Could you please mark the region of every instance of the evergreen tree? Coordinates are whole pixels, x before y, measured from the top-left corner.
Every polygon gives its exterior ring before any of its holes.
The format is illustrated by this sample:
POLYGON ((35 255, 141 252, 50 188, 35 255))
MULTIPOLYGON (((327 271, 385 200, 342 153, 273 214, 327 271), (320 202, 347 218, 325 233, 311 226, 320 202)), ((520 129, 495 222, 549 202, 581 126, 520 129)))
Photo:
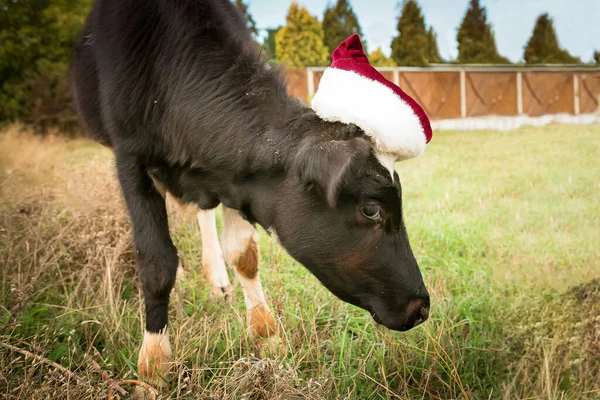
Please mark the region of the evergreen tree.
POLYGON ((68 123, 71 124, 73 115, 70 110, 70 97, 67 85, 68 67, 74 43, 91 6, 91 0, 34 0, 24 1, 0 0, 0 121, 19 120, 35 124, 43 118, 45 125, 64 122, 63 116, 67 115, 68 123), (52 118, 49 113, 59 117, 60 121, 52 118))
POLYGON ((276 44, 275 37, 277 33, 281 28, 281 25, 280 27, 266 29, 267 33, 267 37, 263 40, 263 49, 268 56, 268 57, 272 59, 276 58, 276 44))
POLYGON ((425 21, 421 9, 415 0, 405 0, 403 4, 402 11, 397 23, 398 35, 392 41, 392 58, 398 65, 415 66, 424 66, 430 63, 437 63, 441 61, 439 55, 435 35, 432 29, 426 30, 425 21))
POLYGON ((486 10, 480 6, 479 0, 471 0, 469 7, 462 22, 457 35, 458 47, 458 61, 462 63, 511 63, 508 59, 498 54, 493 31, 487 20, 486 10))
POLYGON ((256 37, 258 33, 255 22, 248 10, 248 6, 244 2, 243 0, 235 0, 235 4, 238 9, 246 22, 246 26, 249 31, 253 37, 256 37))
POLYGON ((290 67, 300 68, 310 66, 324 66, 328 64, 328 59, 329 55, 326 47, 323 41, 323 32, 322 27, 317 18, 309 14, 305 7, 299 7, 296 2, 292 2, 286 18, 286 25, 275 34, 276 52, 277 60, 288 65, 290 67))
POLYGON ((443 62, 442 58, 441 58, 437 44, 437 38, 435 33, 432 27, 429 27, 428 31, 428 35, 427 57, 430 63, 439 63, 443 62))
POLYGON ((523 57, 527 64, 565 64, 580 63, 581 60, 571 55, 565 50, 560 48, 553 21, 546 12, 538 17, 532 35, 525 48, 523 57))
MULTIPOLYGON (((324 34, 324 41, 330 54, 345 40, 353 34, 358 34, 362 36, 362 32, 356 16, 347 0, 337 0, 335 6, 331 6, 326 9, 322 25, 324 34)), ((366 53, 366 43, 361 39, 366 53)))
POLYGON ((594 51, 593 56, 593 60, 594 60, 596 64, 600 65, 600 51, 594 51))
POLYGON ((371 65, 375 67, 393 67, 398 66, 391 57, 387 57, 382 51, 380 47, 376 48, 368 57, 371 65))

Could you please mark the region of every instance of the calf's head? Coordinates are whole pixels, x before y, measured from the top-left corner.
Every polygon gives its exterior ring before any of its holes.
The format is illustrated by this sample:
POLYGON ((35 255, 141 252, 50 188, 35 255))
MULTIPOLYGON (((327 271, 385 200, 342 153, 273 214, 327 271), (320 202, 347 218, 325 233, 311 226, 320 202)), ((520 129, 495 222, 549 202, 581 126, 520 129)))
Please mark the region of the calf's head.
POLYGON ((328 140, 303 143, 294 158, 293 164, 278 198, 274 227, 281 242, 291 255, 306 267, 333 293, 340 299, 369 311, 377 322, 391 329, 402 331, 410 329, 427 319, 429 312, 429 296, 410 246, 402 216, 402 190, 398 174, 383 165, 364 137, 357 136, 342 140, 328 140))

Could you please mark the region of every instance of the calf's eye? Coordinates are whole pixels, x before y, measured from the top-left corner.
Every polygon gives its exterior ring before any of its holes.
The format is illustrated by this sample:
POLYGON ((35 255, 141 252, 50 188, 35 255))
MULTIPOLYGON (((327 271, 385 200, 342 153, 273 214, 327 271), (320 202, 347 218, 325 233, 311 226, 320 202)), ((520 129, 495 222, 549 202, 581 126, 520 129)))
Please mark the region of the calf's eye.
POLYGON ((379 205, 373 204, 369 204, 365 205, 363 205, 360 209, 363 216, 370 220, 377 222, 379 222, 382 220, 381 213, 381 208, 379 205))

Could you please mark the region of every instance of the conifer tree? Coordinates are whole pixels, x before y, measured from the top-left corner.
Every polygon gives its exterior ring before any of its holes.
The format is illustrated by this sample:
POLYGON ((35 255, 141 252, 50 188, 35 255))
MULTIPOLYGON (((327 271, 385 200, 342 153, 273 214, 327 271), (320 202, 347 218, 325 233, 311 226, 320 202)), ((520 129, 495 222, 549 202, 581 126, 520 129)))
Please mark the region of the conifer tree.
MULTIPOLYGON (((362 36, 362 32, 356 15, 351 6, 347 0, 337 0, 336 4, 327 8, 325 12, 322 25, 324 34, 324 41, 330 54, 345 40, 353 34, 358 34, 362 36)), ((361 40, 366 52, 366 43, 361 36, 361 40)))
POLYGON ((472 63, 489 64, 494 63, 501 64, 510 62, 507 58, 502 56, 498 53, 493 31, 490 25, 487 21, 487 16, 485 8, 481 7, 478 0, 471 0, 467 11, 461 24, 457 35, 458 49, 458 61, 462 63, 472 63))
POLYGON ((532 35, 525 48, 523 57, 527 64, 566 64, 579 63, 582 61, 576 57, 574 57, 565 50, 560 47, 554 25, 553 20, 546 12, 537 18, 532 35))
POLYGON ((428 35, 427 57, 430 63, 439 63, 443 62, 443 61, 439 53, 437 42, 437 38, 435 33, 432 27, 429 27, 427 37, 428 35))
POLYGON ((91 6, 92 0, 30 0, 26 1, 2 0, 0 4, 0 122, 19 120, 36 125, 40 121, 48 121, 52 124, 61 125, 63 121, 71 125, 73 118, 71 110, 71 100, 67 81, 69 66, 74 44, 91 6))
POLYGON ((291 67, 300 68, 310 66, 323 66, 327 65, 329 56, 327 48, 323 41, 323 32, 322 27, 317 18, 309 14, 305 7, 300 7, 296 2, 292 2, 286 18, 286 25, 279 30, 275 36, 276 50, 276 56, 279 61, 284 63, 291 67))
POLYGON ((280 27, 266 29, 267 33, 267 37, 263 40, 263 49, 267 55, 269 57, 273 59, 276 58, 276 46, 275 37, 277 33, 281 28, 281 25, 280 27))
POLYGON ((398 65, 413 66, 424 66, 430 63, 437 63, 441 61, 434 32, 432 28, 426 29, 425 22, 421 9, 415 0, 405 0, 402 9, 397 25, 398 35, 392 41, 392 58, 398 65))
POLYGON ((380 47, 376 48, 368 57, 371 65, 375 67, 393 67, 397 66, 397 65, 392 58, 385 55, 380 47))

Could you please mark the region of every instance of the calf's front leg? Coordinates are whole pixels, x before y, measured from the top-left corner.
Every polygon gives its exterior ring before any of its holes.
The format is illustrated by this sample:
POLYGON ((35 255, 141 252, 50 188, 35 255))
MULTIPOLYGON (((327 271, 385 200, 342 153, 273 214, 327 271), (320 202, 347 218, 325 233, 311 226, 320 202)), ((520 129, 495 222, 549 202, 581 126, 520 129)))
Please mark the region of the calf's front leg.
POLYGON ((254 227, 240 216, 237 211, 223 206, 223 229, 221 241, 226 260, 235 270, 236 276, 242 287, 247 311, 248 332, 251 338, 255 339, 260 350, 271 349, 273 343, 279 340, 275 319, 265 298, 258 270, 258 258, 257 233, 254 227))
POLYGON ((169 299, 170 293, 175 283, 178 264, 177 251, 171 240, 169 232, 165 200, 157 190, 143 165, 133 156, 117 153, 117 166, 118 176, 133 228, 133 236, 139 275, 144 294, 146 326, 137 366, 139 377, 157 386, 164 386, 165 382, 162 378, 168 378, 172 354, 167 330, 169 299))

